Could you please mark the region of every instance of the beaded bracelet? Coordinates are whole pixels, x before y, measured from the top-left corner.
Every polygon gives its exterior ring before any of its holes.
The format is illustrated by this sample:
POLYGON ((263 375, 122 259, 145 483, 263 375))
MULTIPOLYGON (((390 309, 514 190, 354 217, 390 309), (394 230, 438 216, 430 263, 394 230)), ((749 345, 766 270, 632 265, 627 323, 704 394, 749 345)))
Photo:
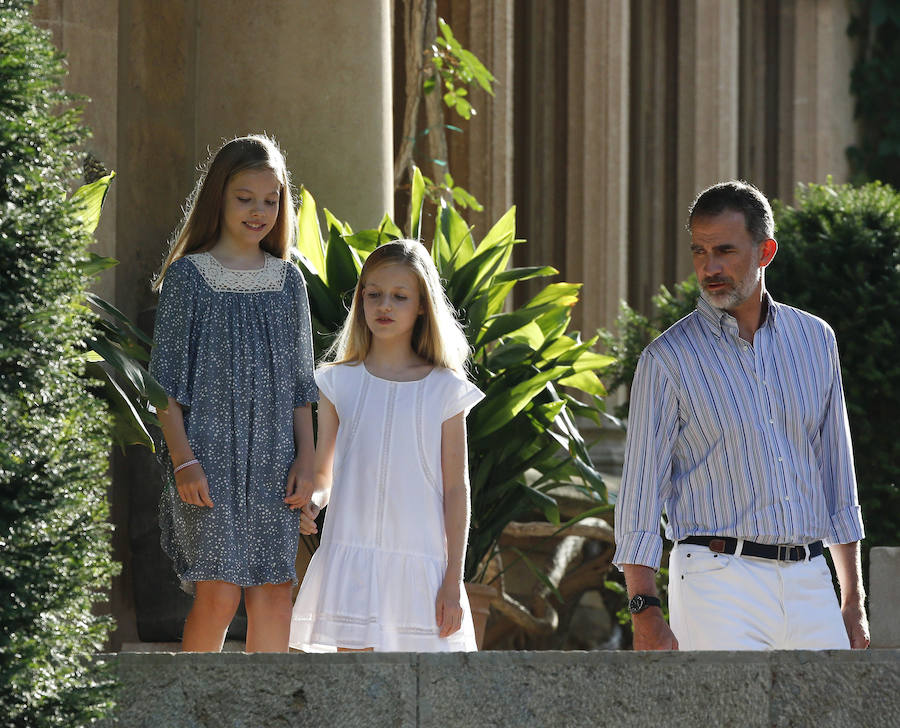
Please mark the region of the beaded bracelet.
POLYGON ((195 459, 192 459, 181 464, 174 468, 173 474, 177 474, 180 471, 186 468, 195 464, 199 464, 199 460, 195 459))

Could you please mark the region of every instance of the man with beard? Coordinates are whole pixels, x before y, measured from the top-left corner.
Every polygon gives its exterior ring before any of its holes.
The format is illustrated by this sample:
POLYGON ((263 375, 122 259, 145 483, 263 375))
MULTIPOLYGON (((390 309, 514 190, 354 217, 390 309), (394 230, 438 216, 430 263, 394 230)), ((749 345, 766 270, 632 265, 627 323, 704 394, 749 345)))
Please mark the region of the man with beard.
POLYGON ((865 648, 869 639, 858 549, 863 533, 835 335, 829 325, 813 315, 774 301, 765 288, 764 272, 776 253, 773 216, 768 201, 752 184, 732 180, 704 190, 691 205, 688 223, 694 266, 702 292, 696 310, 668 329, 644 350, 634 378, 622 482, 616 509, 616 564, 625 574, 633 619, 635 649, 731 650, 865 648), (667 516, 666 536, 674 541, 669 568, 670 629, 661 612, 654 582, 663 549, 658 527, 663 508, 667 516), (840 587, 839 606, 822 544, 830 548, 840 587))

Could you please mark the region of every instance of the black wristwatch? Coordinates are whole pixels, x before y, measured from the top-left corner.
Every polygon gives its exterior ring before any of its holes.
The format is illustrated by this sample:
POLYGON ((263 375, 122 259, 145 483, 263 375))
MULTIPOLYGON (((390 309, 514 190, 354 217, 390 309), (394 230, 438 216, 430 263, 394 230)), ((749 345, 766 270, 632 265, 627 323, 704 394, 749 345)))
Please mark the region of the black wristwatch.
POLYGON ((657 606, 657 607, 661 606, 661 602, 659 598, 650 595, 636 594, 629 600, 628 607, 631 614, 637 614, 650 607, 657 606))

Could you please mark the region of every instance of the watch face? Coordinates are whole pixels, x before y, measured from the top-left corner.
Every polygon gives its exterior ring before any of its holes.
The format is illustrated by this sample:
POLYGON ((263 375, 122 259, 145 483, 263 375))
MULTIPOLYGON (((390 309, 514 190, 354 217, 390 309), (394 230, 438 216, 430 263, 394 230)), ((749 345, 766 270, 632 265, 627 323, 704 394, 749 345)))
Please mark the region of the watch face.
POLYGON ((644 607, 645 600, 642 595, 636 595, 629 601, 629 609, 631 613, 637 613, 641 611, 644 607))

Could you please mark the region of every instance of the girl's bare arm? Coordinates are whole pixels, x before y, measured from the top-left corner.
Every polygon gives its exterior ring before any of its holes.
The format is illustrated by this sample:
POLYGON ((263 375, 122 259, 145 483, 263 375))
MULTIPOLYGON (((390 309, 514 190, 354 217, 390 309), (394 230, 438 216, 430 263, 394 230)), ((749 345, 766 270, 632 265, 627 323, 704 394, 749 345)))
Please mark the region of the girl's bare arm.
MULTIPOLYGON (((185 429, 182 406, 173 398, 169 396, 167 409, 156 411, 174 468, 194 460, 195 456, 190 446, 185 429)), ((182 501, 193 505, 213 507, 207 480, 201 464, 197 463, 179 470, 175 475, 176 486, 182 501)))
POLYGON ((441 461, 444 501, 443 505, 448 556, 447 570, 436 599, 436 617, 441 637, 449 636, 460 628, 462 620, 462 610, 460 600, 460 586, 463 576, 466 539, 469 527, 470 512, 466 436, 464 413, 460 413, 444 422, 442 426, 441 461))

